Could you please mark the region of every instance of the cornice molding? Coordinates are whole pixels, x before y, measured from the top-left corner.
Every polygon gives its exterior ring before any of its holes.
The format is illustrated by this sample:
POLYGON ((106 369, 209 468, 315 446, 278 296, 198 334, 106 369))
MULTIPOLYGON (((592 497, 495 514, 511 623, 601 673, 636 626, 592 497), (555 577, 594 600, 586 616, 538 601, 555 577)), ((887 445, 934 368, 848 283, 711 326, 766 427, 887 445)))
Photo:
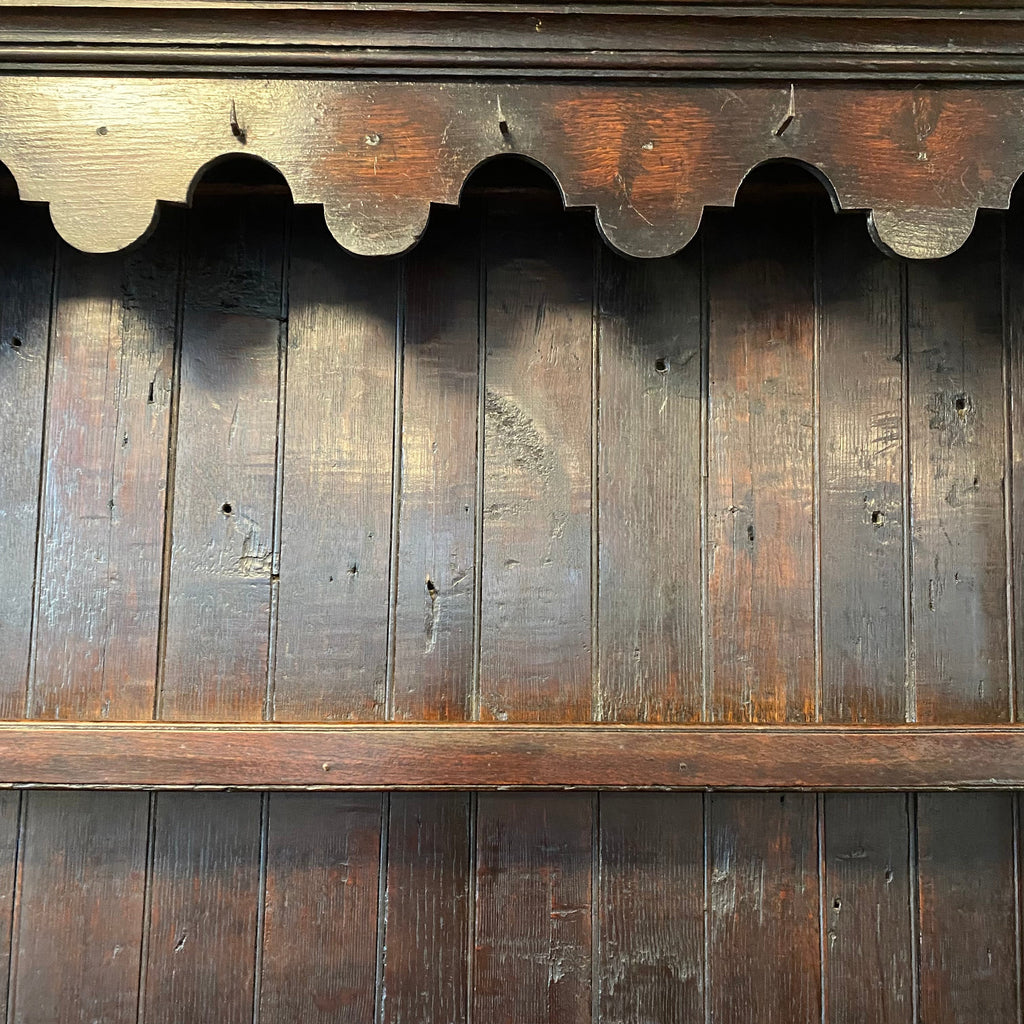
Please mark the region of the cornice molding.
POLYGON ((0 79, 0 157, 17 180, 21 199, 48 203, 58 232, 72 245, 87 252, 117 251, 147 235, 161 203, 187 203, 204 168, 226 155, 245 153, 266 161, 284 174, 296 203, 323 205, 328 226, 343 247, 361 255, 396 255, 412 246, 425 229, 432 203, 456 204, 468 175, 489 158, 515 153, 549 169, 569 207, 593 207, 602 233, 614 248, 637 257, 660 257, 681 249, 696 232, 705 206, 730 206, 749 171, 768 160, 794 160, 807 165, 827 184, 837 208, 865 210, 875 241, 897 255, 927 259, 947 255, 967 240, 980 208, 1005 209, 1024 162, 1024 90, 941 86, 911 89, 803 84, 579 85, 548 83, 305 81, 301 80, 12 76, 0 79))
POLYGON ((685 0, 664 3, 500 4, 445 2, 340 3, 234 2, 194 0, 58 3, 0 2, 0 71, 16 72, 205 74, 338 75, 532 78, 583 74, 614 79, 770 79, 781 74, 793 79, 1014 81, 1024 79, 1024 9, 978 2, 966 8, 943 2, 876 7, 858 0, 827 4, 692 3, 685 0))

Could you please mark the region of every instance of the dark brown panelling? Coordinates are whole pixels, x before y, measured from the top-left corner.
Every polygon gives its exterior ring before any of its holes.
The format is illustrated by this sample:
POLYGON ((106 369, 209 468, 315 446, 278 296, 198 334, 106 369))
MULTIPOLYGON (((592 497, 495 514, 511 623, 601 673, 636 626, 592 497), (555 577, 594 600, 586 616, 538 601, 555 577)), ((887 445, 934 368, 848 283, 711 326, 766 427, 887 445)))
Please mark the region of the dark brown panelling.
POLYGON ((856 219, 826 215, 817 218, 817 258, 820 362, 818 399, 820 500, 822 716, 826 722, 899 722, 906 714, 906 644, 904 606, 903 404, 901 363, 902 293, 901 263, 883 257, 864 236, 856 219))
POLYGON ((372 1024, 374 1017, 382 796, 350 794, 319 796, 275 794, 269 801, 269 826, 266 853, 266 901, 259 1009, 259 1020, 267 1024, 300 1021, 319 1024, 372 1024))
POLYGON ((773 795, 714 795, 709 799, 708 842, 709 933, 708 962, 710 1013, 715 1024, 745 1024, 753 1019, 768 1024, 817 1024, 820 1020, 819 902, 817 865, 816 804, 814 795, 773 795))
POLYGON ((14 934, 13 922, 15 906, 15 890, 21 821, 21 814, 24 798, 20 793, 10 792, 0 797, 0 1024, 7 1024, 8 991, 11 974, 11 945, 14 934))
POLYGON ((1015 919, 1018 881, 1014 856, 1015 832, 1012 795, 923 794, 917 797, 920 876, 920 1020, 949 1024, 1010 1024, 1019 1020, 1018 993, 1018 934, 1015 919))
POLYGON ((143 794, 36 793, 25 796, 24 848, 20 882, 11 997, 11 1021, 20 1024, 108 1024, 135 1024, 144 910, 148 797, 143 794))
POLYGON ((1006 449, 1003 368, 1004 349, 1000 234, 991 221, 984 221, 963 251, 944 261, 908 265, 909 422, 912 493, 912 616, 918 719, 927 722, 1006 722, 1010 712, 1007 631, 1007 570, 1004 495, 1006 449))
POLYGON ((393 696, 393 716, 398 719, 431 720, 463 720, 470 717, 474 656, 474 620, 480 323, 480 220, 450 211, 437 211, 438 226, 408 259, 403 370, 400 512, 393 696))
POLYGON ((182 218, 170 218, 145 251, 97 258, 61 248, 48 383, 34 674, 30 682, 30 718, 139 720, 152 717, 157 659, 171 377, 177 309, 182 218))
POLYGON ((149 885, 148 947, 141 998, 143 1024, 179 1024, 183 1021, 216 1021, 220 1024, 252 1024, 254 997, 254 973, 260 884, 261 796, 253 794, 164 794, 156 796, 149 885))
POLYGON ((285 411, 280 587, 272 716, 280 721, 371 720, 384 716, 390 566, 394 389, 397 324, 397 263, 359 260, 339 250, 327 234, 319 211, 298 211, 292 249, 288 351, 288 386, 285 411))
POLYGON ((0 211, 5 228, 0 243, 0 380, 5 400, 0 405, 0 442, 4 455, 0 463, 0 504, 4 525, 0 533, 0 562, 4 567, 4 583, 0 590, 0 718, 21 718, 25 713, 31 641, 40 472, 55 240, 44 210, 4 199, 0 211))
POLYGON ((826 967, 826 1021, 830 1024, 914 1024, 914 936, 911 911, 910 824, 907 795, 830 795, 824 798, 824 871, 822 920, 825 931, 823 947, 826 967))
POLYGON ((704 1020, 705 871, 703 837, 703 799, 700 795, 628 794, 605 794, 600 795, 598 882, 599 945, 596 951, 599 1019, 604 1024, 634 1024, 649 1021, 665 1024, 704 1020))
POLYGON ((492 721, 577 721, 591 718, 591 426, 593 315, 593 233, 582 217, 554 216, 548 204, 527 214, 522 207, 498 205, 487 225, 486 371, 480 690, 480 717, 492 721))
POLYGON ((469 950, 474 938, 470 931, 472 890, 474 799, 468 794, 394 794, 390 798, 386 901, 387 913, 382 981, 382 1020, 387 1024, 427 1024, 431 1022, 459 1022, 467 1020, 469 950))
POLYGON ((1021 720, 1021 708, 1024 704, 1024 673, 1021 669, 1021 659, 1024 655, 1024 617, 1021 613, 1021 602, 1024 598, 1024 403, 1019 396, 1024 396, 1024 217, 1016 208, 1006 220, 1004 230, 1004 284, 1007 318, 1004 326, 1007 348, 1005 356, 1007 373, 1005 401, 1011 445, 1008 457, 1006 491, 1010 549, 1012 558, 1009 612, 1011 616, 1010 638, 1013 649, 1012 663, 1016 677, 1011 683, 1014 700, 1014 720, 1021 720))
POLYGON ((491 1024, 583 1024, 591 1021, 592 893, 592 841, 594 796, 588 794, 480 795, 478 812, 474 965, 472 979, 473 1019, 491 1024))
POLYGON ((0 787, 185 788, 347 790, 548 788, 844 790, 962 789, 989 790, 1024 788, 1024 731, 1016 726, 938 727, 800 726, 669 726, 446 724, 221 725, 0 723, 0 787))
POLYGON ((600 253, 598 473, 599 517, 598 635, 600 703, 594 717, 606 721, 673 722, 699 720, 703 711, 701 577, 702 310, 700 245, 692 245, 683 256, 656 262, 628 261, 604 249, 600 253))
POLYGON ((709 578, 708 629, 711 669, 709 701, 711 718, 723 722, 813 722, 817 713, 814 596, 814 339, 813 239, 808 207, 801 204, 765 212, 751 208, 717 216, 707 224, 706 247, 709 330, 709 448, 707 561, 709 578))
POLYGON ((269 610, 273 561, 279 365, 286 205, 282 199, 210 200, 200 201, 192 225, 185 287, 175 459, 169 601, 164 679, 157 711, 166 719, 256 721, 263 719, 268 675, 269 610))

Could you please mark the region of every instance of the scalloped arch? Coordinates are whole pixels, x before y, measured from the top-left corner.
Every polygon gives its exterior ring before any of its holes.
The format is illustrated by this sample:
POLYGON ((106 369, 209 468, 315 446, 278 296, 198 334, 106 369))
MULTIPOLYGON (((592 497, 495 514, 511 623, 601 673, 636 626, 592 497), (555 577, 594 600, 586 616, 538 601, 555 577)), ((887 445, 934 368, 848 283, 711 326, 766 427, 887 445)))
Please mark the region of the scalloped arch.
POLYGON ((11 77, 0 80, 0 156, 18 183, 21 199, 49 202, 57 229, 72 246, 99 253, 129 246, 151 230, 159 202, 188 203, 203 172, 223 158, 241 154, 262 160, 283 175, 297 204, 321 204, 334 237, 346 248, 362 255, 392 255, 407 250, 424 232, 432 203, 455 204, 472 172, 497 157, 512 155, 531 161, 551 176, 567 207, 593 207, 599 231, 611 246, 631 256, 658 257, 677 251, 693 237, 706 206, 731 206, 747 175, 765 163, 782 160, 801 165, 825 185, 836 209, 867 210, 869 231, 884 250, 910 258, 946 256, 966 241, 980 208, 1005 209, 1019 173, 1015 162, 1024 148, 1021 90, 993 92, 947 85, 905 90, 873 87, 724 85, 639 86, 538 83, 162 79, 11 77))

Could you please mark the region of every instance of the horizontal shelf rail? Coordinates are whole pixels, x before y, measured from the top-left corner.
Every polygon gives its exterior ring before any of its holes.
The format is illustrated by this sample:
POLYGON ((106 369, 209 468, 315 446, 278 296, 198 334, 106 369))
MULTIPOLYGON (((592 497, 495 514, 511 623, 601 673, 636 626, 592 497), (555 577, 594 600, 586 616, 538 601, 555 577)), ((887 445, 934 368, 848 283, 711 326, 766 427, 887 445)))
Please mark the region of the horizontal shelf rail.
POLYGON ((9 788, 357 790, 542 789, 935 790, 994 790, 1024 788, 1024 726, 978 726, 964 727, 528 725, 428 724, 255 725, 140 723, 99 724, 26 722, 0 723, 0 787, 9 788))

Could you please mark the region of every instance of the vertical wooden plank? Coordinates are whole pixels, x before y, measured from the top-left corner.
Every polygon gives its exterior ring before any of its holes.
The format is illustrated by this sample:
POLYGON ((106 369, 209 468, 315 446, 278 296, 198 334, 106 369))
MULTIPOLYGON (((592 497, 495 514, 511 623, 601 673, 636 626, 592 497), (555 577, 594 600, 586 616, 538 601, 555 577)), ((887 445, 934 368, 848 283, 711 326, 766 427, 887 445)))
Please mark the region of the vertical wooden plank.
POLYGON ((5 399, 0 407, 0 444, 5 455, 0 464, 0 562, 4 567, 4 585, 0 590, 0 718, 21 718, 25 712, 31 631, 39 498, 40 466, 54 262, 55 236, 44 208, 5 200, 0 207, 5 228, 0 239, 0 375, 5 399))
POLYGON ((171 380, 177 312, 181 219, 172 216, 148 245, 130 254, 96 257, 63 247, 50 361, 35 673, 31 683, 30 717, 139 720, 152 717, 156 674, 171 380))
POLYGON ((386 949, 383 980, 383 1021, 387 1024, 426 1024, 430 1022, 459 1022, 467 1020, 467 990, 471 879, 470 795, 466 794, 395 794, 391 798, 388 857, 386 949))
POLYGON ((25 795, 25 834, 11 1018, 17 1024, 94 1024, 135 1024, 144 906, 147 825, 149 802, 147 794, 37 792, 25 795))
POLYGON ((392 461, 398 265, 393 261, 368 261, 346 254, 328 234, 319 211, 296 210, 292 245, 279 602, 273 716, 280 721, 369 720, 384 716, 391 528, 392 461))
POLYGON ((394 667, 394 716, 403 720, 462 720, 470 717, 474 653, 475 527, 479 353, 480 260, 480 220, 460 212, 435 210, 428 236, 408 258, 402 408, 400 519, 394 667))
POLYGON ((1024 594, 1024 398, 1024 322, 1024 219, 1018 205, 1005 215, 1004 264, 1006 359, 1006 399, 1011 447, 1008 466, 1009 482, 1007 513, 1012 556, 1011 577, 1011 640, 1013 649, 1015 712, 1014 720, 1019 721, 1024 703, 1024 672, 1021 668, 1021 660, 1024 655, 1024 609, 1021 604, 1024 594))
POLYGON ((699 246, 671 260, 628 261, 604 249, 600 255, 598 476, 599 593, 598 620, 600 715, 604 721, 666 722, 699 720, 703 709, 701 591, 701 480, 702 295, 699 246))
MULTIPOLYGON (((902 265, 882 255, 865 234, 860 218, 825 215, 818 218, 817 261, 819 308, 819 400, 822 718, 830 722, 899 722, 905 720, 907 686, 904 567, 902 308, 902 265)), ((824 799, 824 871, 823 902, 826 1020, 834 1024, 858 1024, 867 1020, 888 1024, 913 1024, 913 963, 909 864, 910 828, 905 795, 830 795, 824 799)))
POLYGON ((783 723, 814 720, 816 713, 813 499, 814 465, 814 316, 812 227, 808 207, 793 203, 762 210, 743 208, 708 221, 706 243, 709 332, 708 627, 710 663, 710 717, 725 722, 783 723))
POLYGON ((259 1019, 268 1023, 299 1020, 311 1024, 372 1024, 374 1013, 382 797, 376 794, 274 794, 270 799, 266 878, 266 900, 259 1019))
POLYGON ((906 714, 906 640, 904 618, 902 329, 901 264, 881 254, 864 231, 860 218, 828 215, 818 220, 820 376, 820 519, 823 719, 830 722, 901 722, 906 714))
POLYGON ((162 793, 157 796, 152 859, 148 951, 143 998, 144 1024, 177 1024, 185 1020, 215 1020, 220 1024, 252 1024, 254 973, 259 886, 261 797, 257 794, 162 793))
POLYGON ((8 791, 0 795, 0 1024, 7 1024, 8 992, 11 975, 11 963, 13 927, 15 908, 15 889, 17 874, 22 802, 23 795, 15 791, 8 791))
POLYGON ((918 823, 920 934, 920 1020, 952 1024, 1010 1024, 1019 1020, 1017 1001, 1017 942, 1015 934, 1015 898, 1013 796, 1005 794, 920 794, 918 823))
POLYGON ((709 931, 709 997, 712 1019, 717 1024, 745 1024, 753 1020, 767 1024, 818 1024, 821 1018, 820 991, 819 906, 815 796, 806 794, 715 794, 710 798, 709 931))
POLYGON ((491 1024, 580 1024, 591 1021, 592 847, 592 796, 585 794, 563 794, 556 797, 536 794, 488 795, 479 797, 476 893, 476 936, 473 987, 473 1019, 491 1024))
POLYGON ((606 1024, 696 1021, 704 1017, 703 967, 704 957, 704 858, 702 797, 698 794, 604 794, 600 795, 599 864, 600 958, 598 968, 600 1021, 606 1024))
POLYGON ((1000 233, 985 218, 960 252, 945 260, 908 264, 910 410, 909 414, 913 518, 911 607, 916 664, 917 718, 923 722, 995 722, 1009 719, 1006 527, 1004 517, 1005 438, 1004 425, 1003 350, 1000 233))
POLYGON ((914 1024, 914 978, 913 946, 916 939, 911 926, 911 883, 907 796, 883 794, 828 795, 824 799, 825 841, 825 865, 824 910, 827 1005, 825 1019, 830 1024, 914 1024))
POLYGON ((284 230, 287 211, 284 198, 226 199, 212 196, 198 199, 193 214, 186 280, 174 478, 173 535, 166 633, 165 677, 160 696, 160 717, 178 720, 259 721, 263 716, 266 696, 272 556, 284 230))
POLYGON ((502 208, 498 199, 489 220, 487 249, 485 445, 480 682, 480 715, 487 721, 585 721, 591 718, 591 408, 593 325, 593 229, 591 219, 563 215, 553 200, 526 210, 522 204, 502 208))

